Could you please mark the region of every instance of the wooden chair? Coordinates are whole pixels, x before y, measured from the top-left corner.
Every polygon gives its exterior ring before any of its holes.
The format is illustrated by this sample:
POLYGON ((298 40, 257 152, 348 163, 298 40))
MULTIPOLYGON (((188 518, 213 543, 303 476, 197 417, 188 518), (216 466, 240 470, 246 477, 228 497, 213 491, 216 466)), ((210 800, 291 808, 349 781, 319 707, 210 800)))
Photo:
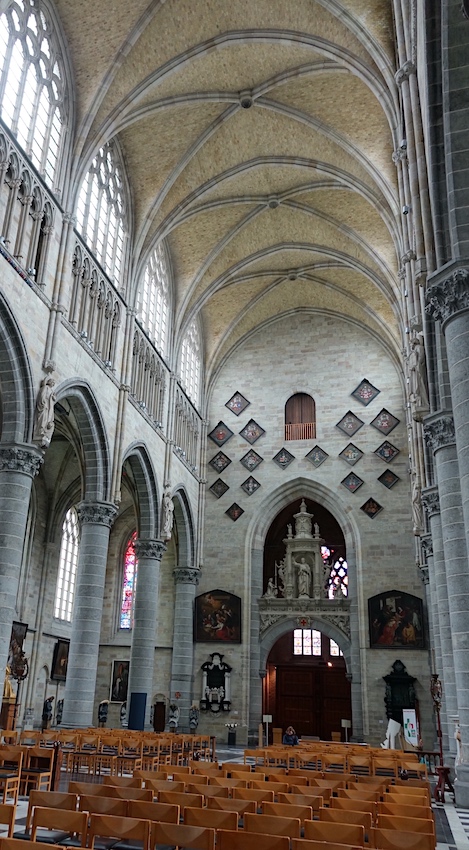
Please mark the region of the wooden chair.
POLYGON ((305 821, 304 828, 304 838, 318 841, 333 842, 360 847, 364 847, 364 826, 345 823, 336 823, 321 821, 305 821))
MULTIPOLYGON (((229 831, 219 830, 217 833, 217 850, 289 850, 290 841, 287 836, 277 836, 269 834, 264 834, 246 833, 243 831, 229 831)), ((11 848, 6 849, 11 850, 11 848)))
POLYGON ((372 776, 372 760, 369 754, 360 755, 358 754, 349 754, 347 757, 347 768, 349 773, 362 776, 372 776))
POLYGON ((255 789, 264 790, 273 790, 274 794, 281 793, 287 793, 290 787, 290 783, 286 782, 281 782, 263 781, 255 779, 251 779, 249 783, 248 787, 255 789))
POLYGON ((8 827, 8 837, 12 838, 14 833, 15 820, 16 814, 16 804, 0 803, 0 825, 8 827))
POLYGON ((34 806, 31 833, 31 841, 52 844, 58 844, 76 847, 86 847, 88 816, 87 812, 73 811, 57 808, 49 808, 34 806))
POLYGON ((24 762, 24 753, 27 749, 26 747, 1 745, 0 750, 0 791, 2 795, 1 802, 6 803, 9 798, 15 805, 20 791, 21 773, 24 762))
POLYGON ((149 790, 152 792, 154 797, 158 797, 161 791, 165 791, 184 792, 186 787, 184 782, 175 781, 167 779, 165 780, 149 780, 144 780, 145 790, 149 790))
POLYGON ((274 802, 274 791, 271 790, 239 788, 232 789, 232 799, 246 800, 250 800, 260 804, 267 801, 274 802))
POLYGON ((27 749, 25 758, 21 772, 20 789, 20 793, 26 795, 33 789, 47 791, 51 790, 54 755, 54 750, 41 747, 32 747, 27 749))
POLYGON ((202 808, 204 803, 204 797, 201 795, 181 792, 161 791, 158 795, 158 802, 167 803, 171 803, 175 805, 179 805, 182 810, 185 806, 202 808))
POLYGON ((313 820, 313 809, 311 806, 286 803, 275 803, 266 802, 262 804, 263 814, 276 817, 289 817, 298 818, 303 826, 304 820, 313 820))
POLYGON ((369 836, 372 825, 372 814, 365 812, 326 808, 322 807, 319 810, 319 820, 334 823, 345 823, 363 826, 365 831, 365 837, 369 836))
POLYGON ((424 788, 402 785, 391 785, 384 799, 388 799, 388 795, 401 799, 403 801, 408 798, 412 800, 412 804, 418 800, 423 804, 431 805, 431 796, 428 788, 424 788))
POLYGON ((227 811, 233 811, 238 814, 238 818, 242 818, 246 812, 253 813, 257 812, 257 803, 254 801, 248 801, 215 797, 211 797, 207 798, 207 809, 227 811))
POLYGON ((213 785, 224 787, 233 788, 248 788, 248 779, 229 779, 225 777, 217 776, 211 776, 210 774, 208 784, 213 785))
POLYGON ((102 786, 109 792, 109 796, 127 800, 139 800, 151 802, 153 801, 153 792, 151 789, 143 788, 131 788, 115 786, 102 786))
POLYGON ((193 826, 182 824, 154 823, 152 826, 152 848, 161 845, 167 846, 168 845, 178 848, 187 848, 187 850, 214 850, 215 846, 215 832, 214 828, 193 826))
POLYGON ((289 793, 296 795, 300 794, 301 795, 311 797, 323 797, 324 801, 328 804, 333 792, 333 789, 325 787, 318 787, 298 785, 290 785, 289 793))
POLYGON ((314 796, 307 794, 287 793, 289 794, 280 793, 278 796, 278 802, 281 804, 297 805, 310 807, 315 812, 319 811, 320 807, 324 806, 324 803, 328 803, 331 792, 328 790, 319 796, 314 796))
POLYGON ((63 810, 75 811, 77 807, 77 795, 72 793, 62 792, 48 792, 32 790, 29 797, 26 819, 24 829, 15 830, 13 837, 19 839, 29 840, 33 814, 33 811, 36 806, 41 806, 49 808, 59 808, 63 810))
POLYGON ((103 797, 99 795, 82 795, 79 800, 79 809, 82 811, 96 814, 111 815, 118 817, 127 817, 127 800, 110 797, 103 797))
POLYGON ((386 795, 388 786, 386 782, 374 777, 361 777, 356 781, 346 783, 348 789, 357 791, 364 790, 372 790, 380 792, 381 796, 386 795))
POLYGON ((436 846, 435 828, 434 823, 431 819, 409 817, 396 815, 387 815, 383 814, 379 816, 378 824, 379 828, 386 829, 393 829, 406 832, 426 833, 434 836, 436 846))
POLYGON ((380 815, 402 816, 414 818, 420 818, 429 819, 434 822, 433 812, 430 806, 426 806, 388 802, 387 800, 379 803, 378 802, 377 809, 378 820, 380 815))
POLYGON ((22 730, 20 734, 18 744, 21 746, 38 746, 41 739, 42 733, 37 730, 22 730))
POLYGON ((233 771, 240 773, 253 773, 253 766, 245 763, 243 764, 233 763, 227 762, 221 764, 220 768, 223 773, 228 776, 233 771))
MULTIPOLYGON (((200 761, 195 762, 191 762, 192 773, 195 775, 204 775, 208 776, 212 775, 217 776, 221 775, 220 765, 210 762, 204 763, 198 762, 200 761)), ((241 765, 238 765, 239 768, 241 765)))
POLYGON ((290 838, 299 838, 301 834, 301 822, 299 818, 292 817, 272 816, 265 814, 254 814, 246 813, 244 817, 244 832, 279 835, 287 836, 290 838))
POLYGON ((331 808, 335 809, 339 809, 347 811, 361 811, 370 813, 373 819, 375 818, 377 804, 371 801, 355 800, 351 800, 346 798, 332 797, 329 803, 331 808))
MULTIPOLYGON (((195 783, 188 783, 185 790, 190 793, 201 794, 206 800, 210 797, 215 797, 228 798, 230 789, 224 787, 210 786, 207 784, 200 785, 195 783)), ((194 779, 198 779, 200 777, 194 777, 194 779)))
POLYGON ((143 781, 140 777, 136 776, 103 776, 103 785, 107 785, 116 787, 135 788, 141 788, 143 787, 142 783, 143 781))
POLYGON ((109 797, 114 796, 112 792, 112 786, 104 786, 106 785, 91 782, 79 781, 69 781, 69 792, 79 796, 84 794, 88 796, 98 796, 109 797))
POLYGON ((377 827, 371 829, 370 840, 370 846, 382 850, 434 850, 435 846, 435 840, 433 835, 424 833, 397 831, 393 829, 384 829, 377 827))
POLYGON ((322 789, 328 788, 333 792, 340 788, 345 788, 346 782, 345 778, 331 778, 333 777, 323 778, 315 777, 311 779, 311 787, 322 789))
POLYGON ((340 798, 373 802, 378 803, 382 797, 381 792, 373 789, 370 790, 365 788, 356 790, 352 789, 345 789, 341 788, 337 790, 337 796, 340 798))
POLYGON ((133 801, 127 803, 127 817, 144 819, 152 821, 160 821, 168 823, 179 823, 180 817, 180 807, 177 805, 157 802, 133 801))
POLYGON ((184 809, 183 816, 184 823, 191 826, 206 827, 216 829, 237 830, 238 826, 238 813, 234 811, 226 811, 218 809, 198 808, 188 807, 184 809))
POLYGON ((324 772, 345 773, 347 772, 347 757, 344 752, 342 755, 334 753, 329 755, 324 755, 321 760, 322 765, 322 769, 324 772))
POLYGON ((373 775, 378 776, 384 776, 392 779, 396 779, 398 775, 397 762, 396 757, 384 756, 378 757, 374 756, 372 759, 372 765, 373 775))
POLYGON ((132 818, 98 814, 90 814, 88 833, 88 847, 94 850, 96 838, 111 838, 116 839, 112 846, 118 850, 137 848, 141 847, 145 850, 150 850, 151 825, 150 821, 132 818))

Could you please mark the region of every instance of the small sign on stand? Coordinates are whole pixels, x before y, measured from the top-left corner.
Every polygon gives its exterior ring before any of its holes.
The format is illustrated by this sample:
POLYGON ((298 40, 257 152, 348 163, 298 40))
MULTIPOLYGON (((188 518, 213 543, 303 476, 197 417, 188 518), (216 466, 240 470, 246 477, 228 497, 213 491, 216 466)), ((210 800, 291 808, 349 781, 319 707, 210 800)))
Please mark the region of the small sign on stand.
POLYGON ((351 727, 351 720, 345 719, 341 719, 341 727, 346 730, 345 731, 345 742, 348 743, 348 731, 351 727))
POLYGON ((266 730, 265 731, 265 736, 266 746, 268 746, 269 738, 269 723, 272 723, 272 715, 266 715, 263 715, 263 723, 265 723, 266 730))

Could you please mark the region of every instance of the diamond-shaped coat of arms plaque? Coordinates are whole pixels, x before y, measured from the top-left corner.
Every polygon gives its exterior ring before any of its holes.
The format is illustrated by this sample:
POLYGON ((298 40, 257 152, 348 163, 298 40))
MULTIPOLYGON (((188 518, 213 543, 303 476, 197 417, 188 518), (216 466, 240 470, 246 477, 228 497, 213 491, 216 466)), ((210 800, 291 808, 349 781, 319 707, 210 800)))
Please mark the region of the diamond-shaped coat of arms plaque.
POLYGON ((217 425, 207 436, 212 440, 219 446, 221 446, 229 440, 233 435, 233 431, 221 421, 217 425))

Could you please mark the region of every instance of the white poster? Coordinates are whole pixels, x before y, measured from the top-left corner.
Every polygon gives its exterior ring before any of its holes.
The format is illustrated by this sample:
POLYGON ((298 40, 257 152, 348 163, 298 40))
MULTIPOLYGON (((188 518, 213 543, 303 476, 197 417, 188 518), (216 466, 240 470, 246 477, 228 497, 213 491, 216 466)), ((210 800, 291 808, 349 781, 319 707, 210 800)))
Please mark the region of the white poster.
POLYGON ((416 747, 418 746, 419 737, 416 713, 414 709, 410 709, 406 710, 403 710, 403 725, 405 741, 410 744, 416 747))

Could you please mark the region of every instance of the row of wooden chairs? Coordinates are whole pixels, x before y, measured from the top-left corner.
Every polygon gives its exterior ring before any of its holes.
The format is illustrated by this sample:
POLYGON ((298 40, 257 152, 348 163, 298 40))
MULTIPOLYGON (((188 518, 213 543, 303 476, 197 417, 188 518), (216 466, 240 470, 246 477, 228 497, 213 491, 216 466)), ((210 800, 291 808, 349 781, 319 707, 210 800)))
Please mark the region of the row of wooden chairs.
POLYGON ((332 750, 313 750, 296 747, 282 748, 276 747, 256 751, 246 750, 244 756, 244 763, 249 759, 253 759, 256 767, 279 766, 296 769, 308 767, 310 769, 325 772, 329 771, 372 776, 383 776, 391 778, 398 778, 404 771, 408 777, 416 778, 427 778, 427 767, 425 763, 419 762, 416 753, 406 754, 400 751, 388 751, 380 750, 375 753, 366 752, 352 753, 345 750, 340 751, 332 750))
POLYGON ((0 745, 0 791, 2 804, 8 801, 16 804, 19 794, 27 795, 32 788, 43 790, 50 790, 52 780, 54 757, 54 751, 38 747, 28 747, 0 745))

